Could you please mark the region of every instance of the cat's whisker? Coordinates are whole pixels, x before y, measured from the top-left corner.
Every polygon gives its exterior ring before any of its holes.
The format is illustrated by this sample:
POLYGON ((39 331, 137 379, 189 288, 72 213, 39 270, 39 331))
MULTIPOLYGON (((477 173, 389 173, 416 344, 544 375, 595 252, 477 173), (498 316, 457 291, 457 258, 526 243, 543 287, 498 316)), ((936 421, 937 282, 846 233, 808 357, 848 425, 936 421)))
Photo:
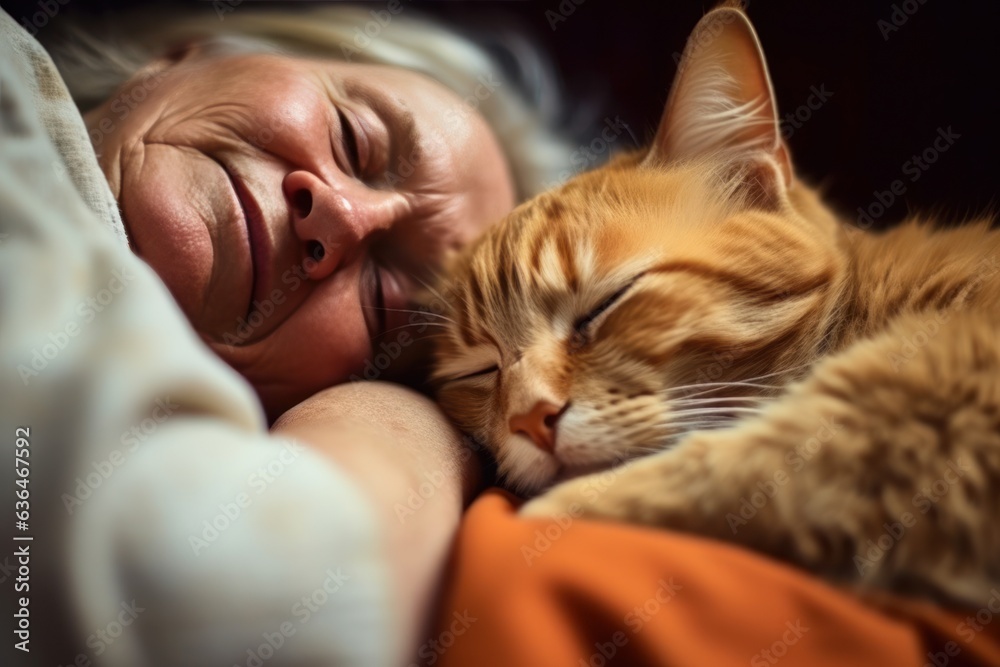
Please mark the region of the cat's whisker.
POLYGON ((744 378, 744 381, 755 381, 786 374, 787 374, 813 366, 812 362, 809 362, 786 368, 766 374, 752 377, 744 378))
MULTIPOLYGON (((443 315, 429 311, 425 311, 408 309, 402 309, 374 306, 366 305, 362 305, 363 308, 374 310, 378 310, 386 312, 396 312, 418 314, 438 318, 457 325, 455 321, 443 315)), ((416 324, 425 324, 423 323, 413 323, 416 324)))
POLYGON ((424 326, 425 327, 432 327, 447 328, 450 326, 442 323, 425 322, 421 323, 410 323, 389 329, 375 337, 379 338, 393 332, 412 327, 424 326))
MULTIPOLYGON (((423 286, 431 292, 446 305, 452 306, 451 301, 425 281, 418 277, 415 277, 423 286)), ((461 294, 463 305, 470 310, 474 310, 473 304, 472 304, 467 296, 463 294, 461 294)))
POLYGON ((457 325, 456 321, 444 315, 427 310, 400 309, 388 308, 381 309, 390 312, 397 312, 417 314, 429 317, 433 317, 457 325))
POLYGON ((713 414, 689 415, 677 416, 673 414, 669 414, 662 418, 659 423, 668 427, 673 428, 679 425, 685 425, 693 423, 721 423, 733 421, 733 418, 726 419, 726 413, 711 413, 713 414))
MULTIPOLYGON (((415 274, 408 274, 410 278, 418 282, 426 289, 443 302, 447 304, 448 300, 430 283, 429 283, 419 276, 415 274)), ((440 278, 437 272, 434 272, 436 277, 440 278)))
POLYGON ((702 383, 668 388, 659 393, 668 394, 680 392, 688 390, 694 390, 708 388, 696 393, 683 396, 683 398, 694 398, 709 393, 729 388, 781 389, 784 387, 776 385, 770 385, 751 382, 733 381, 734 382, 702 383))
POLYGON ((682 416, 692 416, 704 414, 727 414, 736 413, 757 415, 761 413, 761 409, 741 407, 717 407, 713 408, 698 408, 681 410, 672 412, 671 415, 682 416))
POLYGON ((696 431, 713 430, 722 428, 728 425, 725 421, 718 422, 695 422, 679 424, 670 424, 674 428, 669 437, 682 437, 688 434, 696 431))
POLYGON ((698 389, 706 387, 711 388, 724 388, 734 386, 768 387, 769 388, 777 387, 777 385, 770 385, 759 383, 752 381, 735 381, 697 383, 665 388, 662 392, 679 392, 694 389, 698 389))
POLYGON ((673 432, 680 430, 710 426, 723 427, 731 424, 738 419, 734 416, 727 418, 723 415, 701 415, 686 417, 682 419, 663 419, 657 422, 656 426, 662 429, 667 429, 673 432))
POLYGON ((811 366, 810 362, 773 372, 745 378, 737 381, 698 383, 668 388, 664 392, 677 392, 710 387, 704 391, 684 397, 691 398, 729 387, 734 387, 770 389, 783 389, 784 386, 765 384, 758 381, 794 372, 811 366))
POLYGON ((757 402, 762 403, 767 402, 768 398, 753 396, 736 396, 732 397, 719 397, 697 398, 671 399, 670 406, 687 405, 699 405, 724 402, 757 402))
POLYGON ((438 332, 430 333, 424 336, 417 338, 413 338, 414 342, 418 341, 425 340, 432 338, 440 338, 446 336, 445 332, 439 331, 438 332))

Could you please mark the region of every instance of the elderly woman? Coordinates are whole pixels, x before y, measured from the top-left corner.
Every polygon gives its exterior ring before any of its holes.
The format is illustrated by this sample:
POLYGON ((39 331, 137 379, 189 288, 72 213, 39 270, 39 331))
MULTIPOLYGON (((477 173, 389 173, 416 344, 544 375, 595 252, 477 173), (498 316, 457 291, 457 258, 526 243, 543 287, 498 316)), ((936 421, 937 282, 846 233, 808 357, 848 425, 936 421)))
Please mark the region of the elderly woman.
MULTIPOLYGON (((130 246, 159 274, 201 338, 254 385, 271 419, 314 393, 358 374, 388 333, 410 322, 407 304, 448 250, 460 247, 566 166, 566 149, 551 133, 540 111, 524 102, 517 87, 480 48, 444 29, 406 15, 339 7, 297 16, 240 12, 185 21, 143 21, 129 30, 129 40, 115 46, 85 36, 62 48, 59 62, 75 98, 90 106, 84 117, 103 172, 120 207, 130 246), (128 77, 114 88, 107 80, 112 63, 128 77)), ((530 61, 531 71, 538 75, 541 63, 530 61)))
MULTIPOLYGON (((443 260, 560 171, 568 155, 540 112, 482 49, 439 27, 401 13, 338 8, 293 15, 266 15, 242 8, 222 17, 120 23, 113 35, 84 31, 59 41, 59 71, 84 114, 80 124, 44 51, 2 11, 3 169, 3 311, 5 367, 19 370, 4 379, 5 420, 29 429, 17 437, 32 454, 33 522, 39 536, 38 576, 67 587, 43 608, 57 626, 74 628, 68 639, 31 646, 55 664, 398 664, 416 647, 461 510, 477 486, 478 460, 429 399, 395 384, 350 381, 403 375, 432 325, 413 313, 412 300, 443 260)), ((537 63, 528 62, 528 76, 541 77, 537 63)))

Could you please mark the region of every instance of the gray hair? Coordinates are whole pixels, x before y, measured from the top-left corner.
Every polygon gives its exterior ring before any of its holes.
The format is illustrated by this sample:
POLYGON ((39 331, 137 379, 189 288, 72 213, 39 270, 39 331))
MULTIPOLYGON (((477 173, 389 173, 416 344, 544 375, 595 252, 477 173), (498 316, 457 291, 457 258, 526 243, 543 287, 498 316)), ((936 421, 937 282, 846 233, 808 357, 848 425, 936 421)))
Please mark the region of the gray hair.
POLYGON ((150 17, 126 16, 101 27, 70 24, 49 48, 77 104, 84 109, 100 104, 146 63, 181 44, 197 40, 206 48, 220 54, 275 52, 402 67, 428 75, 473 104, 494 130, 508 158, 520 198, 530 197, 566 175, 573 146, 557 129, 562 111, 556 79, 543 55, 516 34, 505 35, 506 59, 514 64, 513 71, 506 71, 487 51, 470 40, 430 20, 411 15, 398 0, 376 9, 338 5, 279 11, 238 8, 239 1, 224 3, 229 13, 150 17), (488 95, 475 96, 484 81, 500 81, 488 95))

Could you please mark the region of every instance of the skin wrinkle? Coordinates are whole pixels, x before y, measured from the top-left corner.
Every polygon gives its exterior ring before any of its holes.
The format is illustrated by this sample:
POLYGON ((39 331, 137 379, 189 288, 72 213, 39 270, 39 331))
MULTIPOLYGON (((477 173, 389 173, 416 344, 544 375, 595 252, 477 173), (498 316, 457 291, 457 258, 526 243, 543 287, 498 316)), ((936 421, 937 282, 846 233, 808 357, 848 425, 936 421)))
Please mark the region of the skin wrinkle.
MULTIPOLYGON (((381 349, 371 340, 366 315, 370 295, 360 292, 358 279, 370 261, 380 268, 385 293, 386 330, 400 327, 410 317, 396 312, 411 304, 420 280, 440 264, 446 251, 463 247, 514 205, 514 187, 506 160, 486 122, 455 94, 424 75, 396 68, 266 54, 210 57, 194 46, 178 56, 153 62, 140 75, 158 75, 158 85, 122 119, 114 116, 109 102, 87 114, 88 123, 117 118, 112 132, 101 133, 100 163, 120 204, 132 248, 158 272, 205 342, 255 386, 271 417, 315 392, 361 371, 365 360, 381 349), (337 107, 353 118, 359 151, 367 143, 369 152, 358 160, 384 172, 356 174, 335 154, 346 155, 337 107), (266 229, 254 231, 247 246, 241 211, 234 221, 232 177, 241 201, 249 192, 259 206, 266 229), (304 187, 310 191, 311 210, 296 212, 289 199, 304 187), (319 260, 312 259, 309 248, 316 241, 325 247, 319 260)), ((408 362, 394 359, 392 372, 404 372, 408 362)))

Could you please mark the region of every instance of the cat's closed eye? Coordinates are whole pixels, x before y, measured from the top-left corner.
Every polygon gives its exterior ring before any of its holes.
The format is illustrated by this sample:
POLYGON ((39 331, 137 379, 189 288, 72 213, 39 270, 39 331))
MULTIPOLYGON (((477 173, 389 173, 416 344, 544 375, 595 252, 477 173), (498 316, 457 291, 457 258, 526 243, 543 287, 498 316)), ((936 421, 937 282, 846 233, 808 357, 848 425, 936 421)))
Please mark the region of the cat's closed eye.
POLYGON ((603 315, 607 314, 635 284, 637 277, 602 301, 595 308, 576 320, 571 341, 572 347, 580 347, 591 341, 596 328, 597 320, 603 315))
POLYGON ((475 371, 447 380, 447 382, 454 382, 471 379, 491 374, 499 371, 499 365, 492 365, 492 366, 475 371))

